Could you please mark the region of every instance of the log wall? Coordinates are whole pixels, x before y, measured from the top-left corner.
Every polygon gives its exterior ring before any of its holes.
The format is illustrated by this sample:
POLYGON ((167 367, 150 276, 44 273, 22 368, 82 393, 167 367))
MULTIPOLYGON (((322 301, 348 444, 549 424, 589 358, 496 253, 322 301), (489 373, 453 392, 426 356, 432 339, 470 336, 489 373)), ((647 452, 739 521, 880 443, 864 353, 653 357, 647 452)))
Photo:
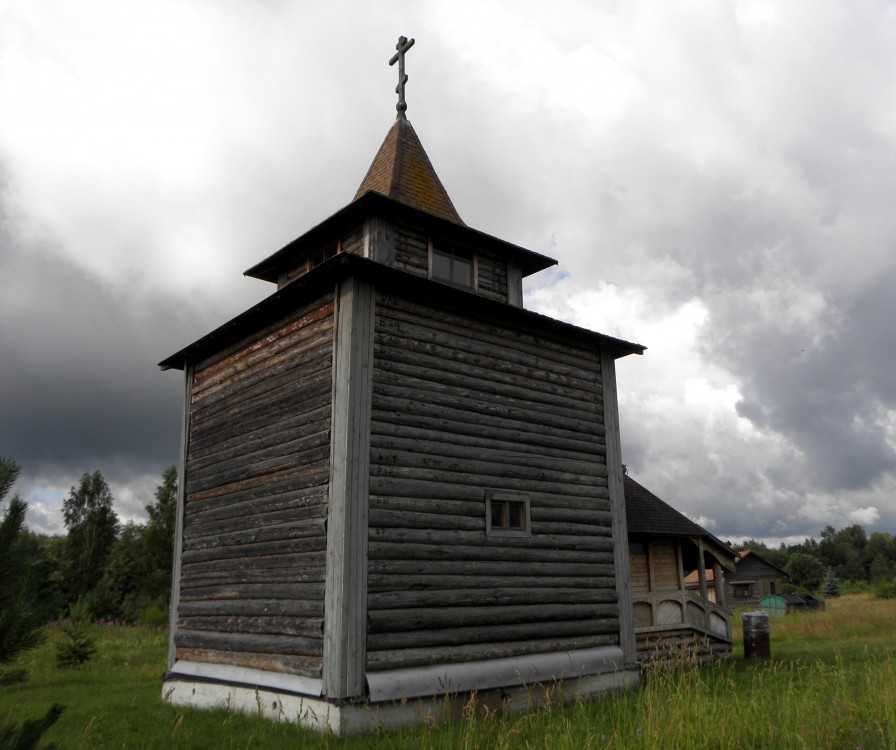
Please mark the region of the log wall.
MULTIPOLYGON (((425 232, 404 223, 398 223, 394 229, 394 245, 393 266, 426 279, 429 273, 429 251, 428 247, 429 237, 425 232)), ((476 256, 477 293, 481 296, 501 302, 508 302, 507 260, 493 252, 478 248, 472 248, 476 256)))
POLYGON ((427 308, 397 297, 378 295, 374 336, 374 368, 372 385, 367 616, 367 667, 372 670, 482 659, 619 643, 619 626, 605 448, 599 352, 565 341, 482 321, 456 312, 427 308), (532 536, 486 536, 486 494, 492 491, 529 498, 532 536))
POLYGON ((186 469, 185 505, 178 616, 174 638, 177 659, 221 663, 319 677, 321 673, 327 502, 329 467, 333 340, 333 295, 300 310, 279 323, 197 365, 192 384, 186 469))

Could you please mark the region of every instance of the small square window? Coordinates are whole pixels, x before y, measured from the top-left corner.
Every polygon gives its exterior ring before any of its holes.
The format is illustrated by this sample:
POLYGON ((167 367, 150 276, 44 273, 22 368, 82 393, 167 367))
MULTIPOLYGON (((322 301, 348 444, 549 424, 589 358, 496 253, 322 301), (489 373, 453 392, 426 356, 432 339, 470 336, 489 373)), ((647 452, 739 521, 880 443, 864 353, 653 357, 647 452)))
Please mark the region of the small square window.
POLYGON ((486 500, 486 531, 488 535, 529 536, 531 532, 529 500, 526 496, 495 493, 489 495, 486 500))

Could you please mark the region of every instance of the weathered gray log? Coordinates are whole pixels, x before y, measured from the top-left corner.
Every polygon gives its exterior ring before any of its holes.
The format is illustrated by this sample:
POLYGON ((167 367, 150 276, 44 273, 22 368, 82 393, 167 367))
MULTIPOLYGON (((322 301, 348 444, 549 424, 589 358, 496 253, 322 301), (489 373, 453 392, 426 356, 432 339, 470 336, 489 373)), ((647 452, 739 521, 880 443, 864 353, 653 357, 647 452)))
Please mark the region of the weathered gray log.
POLYGON ((231 615, 251 617, 258 616, 321 617, 324 609, 322 600, 246 599, 240 600, 206 601, 199 600, 182 603, 178 615, 182 617, 209 615, 231 615))
POLYGON ((368 669, 373 670, 419 666, 430 664, 466 662, 509 657, 528 654, 583 649, 618 644, 618 636, 609 633, 603 635, 585 636, 565 638, 547 638, 536 640, 486 644, 470 644, 461 646, 429 647, 414 649, 398 649, 369 652, 367 661, 368 669))
POLYGON ((205 529, 207 535, 191 537, 185 533, 184 548, 193 551, 209 548, 216 549, 239 545, 249 545, 267 542, 276 542, 306 538, 318 538, 326 536, 326 518, 313 518, 291 523, 281 523, 259 527, 253 526, 239 530, 234 530, 234 524, 230 523, 222 524, 217 530, 205 529))
POLYGON ((327 490, 326 485, 303 486, 299 481, 291 481, 291 486, 287 491, 276 494, 268 494, 240 501, 235 500, 233 496, 228 496, 224 502, 201 505, 197 503, 191 503, 190 516, 192 524, 201 524, 231 518, 247 517, 246 515, 275 513, 286 511, 301 513, 307 512, 311 513, 317 506, 325 506, 327 501, 327 490))
MULTIPOLYGON (((466 575, 386 575, 371 571, 368 581, 368 592, 392 592, 437 591, 457 589, 485 589, 518 587, 532 590, 550 588, 573 587, 581 589, 605 589, 614 590, 615 579, 612 575, 596 576, 559 577, 543 575, 534 567, 528 575, 474 574, 470 572, 466 575)), ((465 563, 463 569, 468 570, 469 564, 465 563)))
POLYGON ((577 441, 585 440, 590 434, 603 435, 602 421, 584 414, 574 416, 558 413, 556 409, 540 409, 522 400, 503 399, 497 396, 464 389, 441 386, 417 379, 388 377, 381 369, 377 369, 373 385, 374 403, 379 410, 391 403, 385 399, 398 399, 403 402, 402 411, 422 409, 422 413, 427 414, 427 407, 437 406, 441 408, 466 410, 466 418, 497 420, 500 426, 509 426, 514 422, 521 423, 528 431, 543 434, 549 429, 556 438, 577 441))
POLYGON ((606 487, 606 478, 592 477, 593 485, 559 480, 542 471, 540 479, 538 471, 527 471, 522 467, 506 467, 487 461, 456 461, 448 465, 426 465, 408 466, 391 464, 387 462, 377 463, 379 456, 372 451, 370 472, 372 488, 375 478, 422 480, 444 484, 485 487, 496 490, 513 491, 523 493, 537 492, 586 498, 599 496, 594 491, 600 487, 606 487))
POLYGON ((322 462, 316 465, 302 465, 285 468, 274 476, 268 476, 266 482, 261 483, 255 478, 234 481, 199 492, 191 492, 187 500, 188 503, 193 505, 196 512, 215 507, 227 502, 235 503, 246 500, 288 493, 293 489, 312 488, 326 486, 329 475, 329 462, 322 462))
POLYGON ((192 514, 188 515, 190 523, 185 532, 185 538, 193 538, 225 533, 232 529, 250 524, 258 528, 281 524, 286 528, 303 521, 318 521, 322 523, 326 517, 326 506, 323 502, 318 504, 293 507, 275 511, 244 508, 243 514, 207 519, 199 518, 192 514))
POLYGON ((454 362, 435 353, 440 347, 432 346, 433 354, 421 352, 418 345, 411 348, 412 342, 402 337, 381 334, 377 339, 377 367, 383 372, 393 373, 399 379, 408 377, 426 380, 434 384, 442 384, 460 388, 468 388, 478 393, 487 393, 510 399, 524 400, 543 407, 552 407, 560 414, 567 414, 579 419, 583 410, 596 415, 600 407, 600 401, 594 385, 590 384, 589 390, 561 392, 549 383, 540 382, 526 377, 526 367, 521 360, 518 365, 523 372, 502 372, 494 367, 495 356, 484 366, 477 366, 462 361, 454 362))
POLYGON ((411 395, 408 391, 390 392, 386 389, 375 389, 372 405, 372 417, 375 422, 400 425, 407 422, 423 426, 423 420, 436 420, 448 427, 448 432, 458 432, 481 436, 495 435, 498 440, 525 445, 544 443, 555 448, 559 445, 574 452, 589 455, 603 452, 603 426, 595 422, 587 432, 579 433, 568 429, 568 422, 555 420, 555 425, 547 425, 541 422, 533 424, 525 412, 513 412, 506 408, 486 409, 484 404, 467 399, 434 399, 421 392, 411 395), (472 421, 471 410, 475 408, 485 410, 472 421))
POLYGON ((618 608, 615 604, 597 603, 570 604, 522 605, 468 607, 458 606, 438 608, 434 607, 391 610, 368 610, 368 633, 374 633, 436 629, 452 626, 492 626, 499 633, 502 624, 508 623, 568 621, 572 620, 614 618, 618 616, 618 608))
MULTIPOLYGON (((544 623, 501 624, 500 629, 476 627, 453 627, 435 630, 423 630, 411 632, 382 633, 369 635, 367 640, 368 651, 399 650, 438 646, 458 646, 477 643, 491 643, 496 636, 506 643, 520 640, 524 641, 538 638, 544 635, 544 623)), ((604 635, 615 635, 616 620, 611 618, 550 623, 551 636, 556 638, 604 635)))
POLYGON ((278 583, 237 582, 193 588, 183 587, 181 591, 181 602, 190 601, 216 601, 246 599, 323 600, 323 582, 306 582, 278 583))
POLYGON ((230 558, 247 558, 254 555, 281 554, 292 552, 301 553, 305 552, 322 551, 326 549, 326 536, 319 536, 295 537, 287 539, 249 544, 245 543, 233 546, 210 547, 193 549, 185 547, 182 557, 184 564, 214 560, 220 560, 230 558))
POLYGON ((288 567, 260 568, 255 569, 244 567, 238 569, 224 570, 214 569, 207 572, 199 573, 185 572, 182 581, 182 590, 255 583, 276 584, 288 583, 293 584, 315 582, 323 584, 325 569, 322 565, 315 567, 301 567, 294 564, 288 567))
POLYGON ((294 347, 297 339, 301 340, 304 331, 313 330, 312 337, 321 331, 332 327, 333 299, 325 298, 298 311, 287 320, 275 323, 263 330, 197 364, 195 385, 197 394, 216 383, 227 380, 241 366, 250 367, 283 350, 294 347))
POLYGON ((481 545, 483 550, 505 550, 509 548, 520 548, 533 552, 537 550, 575 551, 613 553, 613 542, 611 538, 603 536, 578 536, 541 534, 529 537, 517 536, 486 537, 482 534, 474 532, 449 530, 388 528, 378 527, 369 530, 370 544, 388 542, 414 545, 425 544, 439 546, 446 550, 446 556, 456 557, 455 550, 459 547, 481 545))
POLYGON ((410 555, 406 558, 370 560, 368 564, 371 580, 377 576, 384 576, 384 580, 393 576, 428 576, 458 573, 462 572, 471 577, 488 576, 493 575, 499 577, 522 577, 527 579, 541 575, 564 577, 593 577, 598 578, 615 576, 612 561, 608 558, 607 562, 558 562, 542 561, 464 560, 460 571, 453 567, 456 557, 453 550, 448 562, 443 558, 436 560, 412 559, 410 555))
POLYGON ((498 350, 511 349, 528 355, 546 369, 588 382, 600 365, 597 354, 590 346, 577 346, 573 340, 556 330, 549 339, 540 333, 531 333, 505 324, 488 321, 472 315, 460 315, 444 309, 436 311, 425 305, 383 294, 378 296, 377 315, 378 329, 389 326, 386 320, 391 319, 397 324, 391 328, 411 337, 414 332, 422 339, 443 333, 449 333, 455 347, 487 352, 486 345, 498 350))
POLYGON ((369 525, 371 529, 376 527, 393 528, 397 527, 408 528, 461 530, 485 532, 484 504, 479 506, 478 513, 471 517, 458 514, 456 515, 416 512, 405 510, 383 510, 377 504, 372 504, 369 513, 369 525))
POLYGON ((320 446, 307 449, 295 454, 289 454, 243 466, 235 463, 228 470, 206 475, 198 479, 188 473, 187 478, 187 490, 188 494, 198 493, 204 490, 239 481, 243 478, 266 478, 279 472, 291 469, 298 463, 303 464, 310 469, 317 468, 316 464, 329 461, 329 445, 325 444, 320 446))
POLYGON ((368 594, 368 610, 375 611, 429 607, 445 607, 458 605, 466 607, 488 607, 514 605, 557 604, 585 605, 616 602, 615 589, 568 588, 568 582, 565 588, 544 588, 534 585, 529 588, 471 588, 405 591, 373 592, 368 594))
POLYGON ((454 458, 468 459, 472 456, 488 456, 491 463, 499 463, 511 465, 521 465, 557 476, 559 481, 564 481, 564 477, 573 477, 567 481, 590 482, 590 478, 606 476, 607 468, 594 457, 590 462, 569 460, 559 460, 555 458, 524 454, 511 450, 504 451, 489 445, 487 452, 477 447, 444 441, 441 436, 431 434, 417 438, 394 436, 372 435, 371 440, 371 449, 387 455, 392 454, 402 456, 406 455, 414 457, 424 456, 446 460, 454 458))
POLYGON ((232 665, 315 678, 319 678, 321 674, 322 660, 320 656, 286 656, 278 654, 268 654, 237 652, 230 652, 211 649, 176 648, 176 658, 185 661, 232 665))
POLYGON ((213 631, 218 632, 251 633, 277 635, 298 636, 322 641, 323 618, 269 617, 264 616, 248 617, 229 615, 210 615, 180 618, 179 626, 189 630, 213 631))
MULTIPOLYGON (((484 502, 486 490, 482 486, 464 485, 450 485, 438 480, 401 477, 373 476, 370 482, 370 491, 372 496, 420 498, 430 497, 445 500, 475 501, 484 502)), ((588 495, 559 493, 554 488, 547 492, 535 492, 530 489, 521 491, 529 496, 531 505, 548 505, 559 508, 588 508, 603 509, 609 491, 603 485, 591 488, 588 495)))
MULTIPOLYGON (((537 562, 613 563, 613 553, 600 551, 557 549, 552 547, 538 548, 534 547, 454 545, 450 549, 450 559, 453 564, 474 560, 537 562)), ((447 550, 443 544, 423 544, 407 542, 384 542, 374 537, 369 540, 368 552, 370 560, 383 559, 404 559, 439 560, 445 563, 447 550)))
POLYGON ((522 457, 535 456, 552 460, 595 462, 595 450, 603 445, 603 436, 592 435, 585 452, 572 451, 566 446, 558 447, 553 439, 542 438, 538 445, 521 440, 518 432, 508 432, 500 433, 487 429, 488 425, 477 425, 466 422, 454 421, 443 418, 422 418, 408 414, 401 424, 379 421, 374 424, 374 438, 400 437, 412 440, 430 440, 437 434, 442 443, 516 454, 522 457))
POLYGON ((316 575, 315 571, 323 568, 325 564, 325 551, 298 553, 258 555, 227 559, 193 563, 183 565, 184 575, 196 576, 219 573, 226 575, 231 575, 235 572, 245 571, 249 574, 258 574, 262 575, 269 571, 292 570, 299 572, 309 571, 309 575, 316 575))

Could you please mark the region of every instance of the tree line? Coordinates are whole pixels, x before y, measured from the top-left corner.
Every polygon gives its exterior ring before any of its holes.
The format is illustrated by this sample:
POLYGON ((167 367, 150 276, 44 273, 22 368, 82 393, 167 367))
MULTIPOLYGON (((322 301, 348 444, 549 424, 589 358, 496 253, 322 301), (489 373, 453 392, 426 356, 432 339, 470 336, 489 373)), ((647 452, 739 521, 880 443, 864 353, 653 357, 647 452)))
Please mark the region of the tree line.
POLYGON ((749 539, 735 546, 739 549, 749 549, 786 571, 790 578, 790 587, 794 590, 822 593, 831 586, 833 581, 849 590, 869 590, 886 597, 896 597, 896 537, 887 532, 872 532, 869 536, 861 525, 855 524, 838 530, 829 525, 822 530, 820 541, 810 537, 797 544, 770 547, 754 539, 749 539))
POLYGON ((113 507, 113 495, 101 472, 85 473, 63 501, 63 512, 66 534, 57 536, 37 534, 23 528, 16 539, 16 560, 28 571, 28 594, 44 622, 64 618, 77 603, 94 618, 110 619, 154 625, 166 625, 170 595, 177 488, 177 471, 172 465, 164 471, 152 502, 145 506, 148 516, 146 523, 121 522, 113 507))

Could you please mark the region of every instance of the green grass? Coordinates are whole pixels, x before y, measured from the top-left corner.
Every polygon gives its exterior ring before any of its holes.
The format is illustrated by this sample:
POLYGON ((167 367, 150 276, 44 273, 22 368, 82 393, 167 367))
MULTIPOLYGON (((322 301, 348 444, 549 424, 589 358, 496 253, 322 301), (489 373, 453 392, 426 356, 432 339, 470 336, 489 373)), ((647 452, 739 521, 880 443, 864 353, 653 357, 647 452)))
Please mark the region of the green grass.
POLYGON ((160 700, 167 633, 144 628, 94 626, 98 654, 80 669, 58 670, 52 640, 20 661, 32 674, 26 685, 0 689, 0 721, 41 715, 55 700, 68 706, 46 739, 66 748, 405 748, 605 748, 884 748, 896 750, 896 602, 855 595, 832 601, 825 612, 791 615, 771 621, 772 658, 744 660, 741 642, 736 642, 734 659, 704 667, 651 670, 636 691, 564 707, 552 706, 520 714, 495 713, 472 703, 467 706, 463 718, 452 723, 340 739, 225 711, 176 710, 160 700))

